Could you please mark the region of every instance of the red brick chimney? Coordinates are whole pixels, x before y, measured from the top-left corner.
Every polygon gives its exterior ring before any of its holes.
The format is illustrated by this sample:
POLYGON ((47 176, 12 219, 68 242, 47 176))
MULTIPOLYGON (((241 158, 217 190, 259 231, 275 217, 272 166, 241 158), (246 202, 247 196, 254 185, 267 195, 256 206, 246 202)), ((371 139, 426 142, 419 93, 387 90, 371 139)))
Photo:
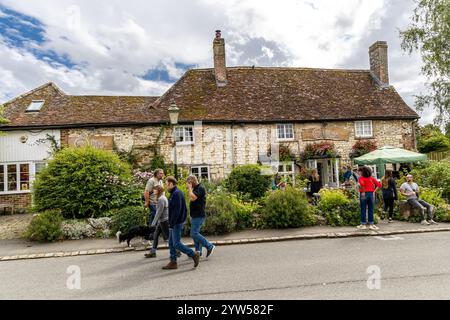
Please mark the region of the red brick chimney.
POLYGON ((386 41, 377 41, 371 46, 369 50, 370 64, 370 69, 373 73, 382 86, 389 86, 388 60, 388 45, 386 41))
POLYGON ((225 86, 227 83, 226 62, 225 49, 225 40, 222 38, 220 30, 217 30, 215 38, 213 42, 214 62, 214 70, 216 81, 217 86, 225 86))

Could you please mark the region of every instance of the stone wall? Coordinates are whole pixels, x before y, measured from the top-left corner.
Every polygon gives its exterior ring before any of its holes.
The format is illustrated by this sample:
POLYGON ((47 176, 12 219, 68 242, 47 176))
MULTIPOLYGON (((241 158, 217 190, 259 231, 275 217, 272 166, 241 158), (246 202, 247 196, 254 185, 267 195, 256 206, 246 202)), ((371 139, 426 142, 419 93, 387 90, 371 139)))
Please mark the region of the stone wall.
MULTIPOLYGON (((276 124, 217 125, 203 125, 196 124, 194 128, 194 143, 186 145, 177 145, 177 161, 180 166, 209 165, 212 179, 222 178, 231 171, 233 165, 257 163, 259 158, 259 154, 267 154, 276 138, 276 124)), ((69 129, 66 137, 70 138, 93 135, 100 136, 113 136, 116 147, 121 150, 129 151, 133 149, 139 153, 139 164, 149 164, 155 153, 155 145, 158 152, 165 157, 167 163, 173 163, 174 157, 172 133, 171 127, 151 126, 144 127, 126 127, 102 128, 94 130, 82 129, 69 129)), ((350 163, 349 155, 354 144, 360 139, 355 137, 355 122, 329 122, 324 124, 318 123, 298 123, 294 125, 294 141, 279 142, 289 147, 293 154, 299 155, 308 143, 327 141, 333 142, 343 163, 350 163), (310 130, 320 132, 330 132, 314 140, 303 141, 304 133, 310 130), (333 135, 333 130, 338 132, 333 135)), ((387 145, 404 148, 413 149, 415 144, 413 132, 413 121, 373 121, 373 138, 367 138, 375 141, 379 147, 387 145)))
POLYGON ((22 194, 8 194, 0 195, 0 204, 2 204, 13 205, 15 211, 17 214, 17 210, 22 211, 27 208, 31 206, 32 202, 32 197, 31 193, 26 193, 22 194))

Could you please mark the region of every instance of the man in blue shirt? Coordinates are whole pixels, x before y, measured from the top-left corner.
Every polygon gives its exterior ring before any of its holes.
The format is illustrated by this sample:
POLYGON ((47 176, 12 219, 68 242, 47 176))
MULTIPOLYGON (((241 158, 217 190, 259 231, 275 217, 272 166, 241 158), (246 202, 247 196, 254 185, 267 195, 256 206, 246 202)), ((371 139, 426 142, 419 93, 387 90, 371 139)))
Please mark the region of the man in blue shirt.
POLYGON ((164 270, 177 269, 177 249, 194 260, 194 267, 197 267, 199 263, 200 257, 199 253, 192 250, 181 242, 182 231, 187 217, 187 209, 184 195, 182 191, 177 188, 177 180, 173 177, 168 177, 166 183, 168 189, 170 194, 169 203, 169 238, 170 260, 169 264, 163 268, 164 270))

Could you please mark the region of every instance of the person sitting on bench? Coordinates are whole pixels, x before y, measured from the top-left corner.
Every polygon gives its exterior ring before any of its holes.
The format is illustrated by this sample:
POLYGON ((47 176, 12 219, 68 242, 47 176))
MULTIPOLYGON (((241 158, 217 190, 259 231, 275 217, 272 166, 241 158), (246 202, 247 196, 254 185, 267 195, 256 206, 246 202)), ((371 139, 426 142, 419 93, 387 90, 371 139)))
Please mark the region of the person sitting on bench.
POLYGON ((406 178, 406 182, 401 185, 400 190, 401 194, 407 197, 407 202, 411 207, 419 209, 421 216, 423 226, 424 225, 437 224, 433 219, 433 211, 434 207, 423 200, 419 200, 419 188, 417 184, 413 180, 413 176, 409 174, 406 178), (425 214, 425 209, 427 210, 428 222, 425 215, 425 214))

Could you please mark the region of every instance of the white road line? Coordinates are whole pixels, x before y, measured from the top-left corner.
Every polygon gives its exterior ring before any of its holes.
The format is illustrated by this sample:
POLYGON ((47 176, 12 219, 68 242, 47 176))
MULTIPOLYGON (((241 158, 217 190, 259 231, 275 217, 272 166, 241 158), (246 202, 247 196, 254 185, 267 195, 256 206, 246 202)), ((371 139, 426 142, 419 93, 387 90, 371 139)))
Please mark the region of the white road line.
POLYGON ((375 238, 382 241, 393 241, 404 240, 404 238, 397 236, 376 236, 373 238, 375 238))

